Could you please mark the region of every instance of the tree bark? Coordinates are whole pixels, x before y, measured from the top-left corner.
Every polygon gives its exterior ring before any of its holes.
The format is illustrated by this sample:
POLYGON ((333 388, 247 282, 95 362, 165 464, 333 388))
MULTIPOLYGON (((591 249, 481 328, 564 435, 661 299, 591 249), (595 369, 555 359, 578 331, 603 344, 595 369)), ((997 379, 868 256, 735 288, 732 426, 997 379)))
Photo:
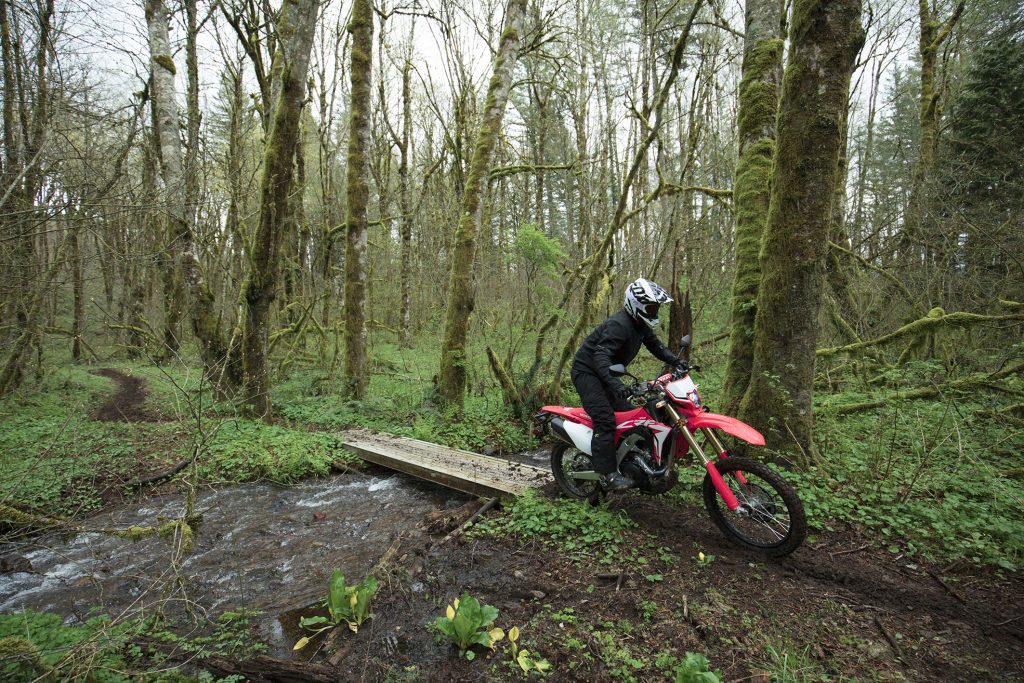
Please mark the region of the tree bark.
POLYGON ((299 125, 305 93, 305 85, 319 2, 315 0, 285 0, 278 24, 278 44, 271 71, 280 82, 272 87, 275 95, 271 121, 264 148, 259 223, 253 236, 250 271, 243 288, 244 324, 242 347, 246 398, 253 414, 268 420, 273 416, 267 366, 267 343, 270 308, 275 296, 280 264, 281 243, 289 222, 289 194, 292 186, 294 150, 299 138, 299 125))
POLYGON ((965 8, 965 0, 960 0, 949 17, 940 24, 928 0, 919 0, 919 29, 920 86, 919 103, 920 145, 903 225, 904 232, 903 241, 905 246, 920 238, 921 224, 923 217, 923 197, 928 179, 935 164, 938 147, 939 125, 941 114, 941 91, 936 91, 935 85, 939 48, 947 40, 965 8))
POLYGON ((178 119, 179 113, 174 82, 176 69, 171 53, 168 31, 168 13, 163 0, 146 0, 145 12, 148 30, 152 73, 151 94, 158 131, 161 171, 164 182, 163 191, 163 204, 167 211, 173 243, 180 262, 180 272, 191 298, 191 318, 193 331, 199 343, 205 373, 210 380, 216 382, 222 391, 234 388, 230 374, 218 372, 227 357, 227 344, 222 333, 213 295, 201 267, 197 245, 193 234, 192 215, 187 202, 187 184, 184 171, 181 143, 178 131, 178 119))
POLYGON ((861 0, 796 0, 793 11, 791 56, 785 72, 778 124, 775 162, 768 222, 761 252, 761 278, 754 329, 754 356, 750 382, 740 406, 741 417, 765 433, 769 448, 799 450, 797 460, 806 466, 814 456, 812 398, 819 309, 840 148, 842 119, 855 58, 865 38, 860 21, 861 0))
POLYGON ((412 195, 409 177, 409 160, 411 155, 412 125, 411 81, 412 71, 412 58, 407 58, 403 66, 402 75, 402 95, 403 117, 399 172, 401 210, 400 237, 401 241, 400 254, 400 346, 410 347, 411 284, 412 280, 411 262, 413 217, 412 212, 412 195))
POLYGON ((734 184, 734 202, 736 221, 736 269, 732 288, 729 355, 723 389, 723 398, 727 411, 734 411, 748 386, 753 359, 753 336, 760 271, 759 256, 761 242, 768 219, 770 183, 775 142, 778 93, 782 75, 781 4, 776 0, 748 0, 746 7, 746 27, 742 75, 738 98, 738 123, 739 153, 734 184))
POLYGON ((344 377, 345 391, 350 398, 361 399, 365 394, 369 381, 366 363, 366 303, 368 207, 369 193, 369 161, 367 155, 369 150, 373 39, 373 9, 371 0, 354 0, 351 19, 348 28, 351 38, 351 90, 347 177, 346 262, 344 310, 345 314, 345 354, 344 377))
POLYGON ((477 132, 474 151, 463 191, 448 290, 448 304, 441 356, 439 384, 440 395, 444 402, 461 410, 466 380, 466 358, 465 347, 469 318, 474 306, 472 287, 473 268, 477 235, 479 231, 479 211, 485 180, 488 174, 492 155, 501 129, 505 108, 512 83, 513 68, 518 56, 523 21, 526 10, 526 0, 509 0, 505 16, 505 23, 489 85, 483 118, 477 132))

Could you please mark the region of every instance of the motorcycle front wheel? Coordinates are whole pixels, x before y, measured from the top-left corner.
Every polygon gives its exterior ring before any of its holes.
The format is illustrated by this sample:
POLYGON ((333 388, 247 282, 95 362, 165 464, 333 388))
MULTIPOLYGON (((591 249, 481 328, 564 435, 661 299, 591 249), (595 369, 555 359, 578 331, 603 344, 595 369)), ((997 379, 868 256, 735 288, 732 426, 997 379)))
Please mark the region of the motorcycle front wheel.
POLYGON ((593 466, 590 455, 580 451, 576 448, 560 441, 553 448, 551 458, 552 473, 561 490, 569 497, 580 500, 593 498, 600 495, 601 491, 597 481, 574 479, 573 474, 580 471, 593 471, 593 466))
POLYGON ((807 524, 802 504, 795 489, 777 473, 762 463, 742 457, 730 457, 718 460, 715 465, 725 482, 741 504, 734 512, 729 510, 713 485, 710 475, 705 475, 703 486, 704 503, 714 523, 733 542, 743 547, 774 557, 782 557, 791 553, 802 544, 807 534, 807 524), (743 483, 737 475, 742 475, 743 483))

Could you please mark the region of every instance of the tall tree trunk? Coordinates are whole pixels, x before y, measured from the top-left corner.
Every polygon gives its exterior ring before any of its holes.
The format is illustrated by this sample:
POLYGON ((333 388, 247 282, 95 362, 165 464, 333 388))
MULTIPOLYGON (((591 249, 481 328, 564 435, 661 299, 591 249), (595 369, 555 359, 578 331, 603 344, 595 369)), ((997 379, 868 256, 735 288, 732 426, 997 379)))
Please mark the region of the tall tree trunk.
POLYGON ((923 195, 926 190, 926 184, 936 160, 941 112, 941 92, 936 90, 937 61, 940 47, 947 40, 965 8, 965 0, 960 0, 949 17, 940 23, 928 0, 919 0, 919 29, 920 87, 919 102, 920 144, 904 221, 904 244, 908 246, 921 237, 921 223, 923 216, 923 195))
POLYGON ((246 397, 253 414, 268 420, 273 416, 267 366, 267 343, 270 308, 275 296, 280 264, 281 241, 289 225, 289 195, 292 186, 294 150, 299 138, 299 126, 305 94, 305 86, 319 0, 285 0, 281 10, 277 33, 279 39, 271 70, 280 84, 274 83, 273 91, 275 95, 270 127, 266 137, 261 178, 261 198, 259 223, 253 236, 250 271, 243 290, 245 320, 242 347, 246 397))
POLYGON ((730 341, 723 397, 728 410, 735 410, 748 386, 753 362, 753 332, 760 275, 759 252, 769 212, 769 189, 775 143, 778 94, 782 74, 781 5, 778 0, 748 0, 746 6, 746 27, 742 75, 738 98, 738 123, 739 153, 734 184, 734 204, 736 220, 736 267, 731 296, 730 341))
POLYGON ((399 172, 401 210, 402 214, 400 226, 401 237, 400 258, 400 343, 402 347, 410 347, 411 279, 411 256, 413 217, 411 184, 409 178, 409 160, 411 155, 412 125, 411 81, 412 69, 412 60, 407 57, 402 69, 402 97, 403 117, 399 172))
POLYGON ((479 211, 485 178, 488 174, 492 155, 501 129, 505 108, 512 83, 513 69, 518 56, 523 22, 526 10, 526 0, 509 0, 505 16, 505 22, 490 81, 482 120, 476 136, 474 151, 463 191, 448 291, 448 302, 440 364, 439 391, 444 402, 461 410, 466 381, 466 357, 465 348, 469 318, 474 306, 472 287, 473 267, 479 223, 479 211))
POLYGON ((72 274, 73 308, 72 339, 72 357, 76 362, 81 359, 84 328, 83 274, 78 224, 79 216, 72 216, 74 223, 69 226, 70 255, 72 274))
POLYGON ((371 0, 354 0, 351 19, 348 28, 352 38, 351 67, 351 93, 347 177, 347 220, 345 300, 345 336, 346 350, 344 372, 345 391, 351 398, 360 399, 364 397, 369 381, 366 364, 366 322, 367 235, 368 227, 367 210, 369 195, 369 165, 367 155, 369 149, 373 39, 373 9, 371 0))
POLYGON ((190 208, 187 203, 181 144, 178 132, 178 110, 174 80, 176 71, 169 42, 168 27, 168 12, 162 0, 146 0, 145 12, 148 28, 152 75, 152 96, 158 131, 161 171, 164 182, 163 191, 163 202, 168 214, 172 239, 180 256, 180 272, 191 298, 191 318, 193 331, 199 343, 201 356, 207 377, 220 383, 221 390, 233 388, 229 381, 230 375, 218 372, 227 355, 227 344, 222 333, 213 295, 201 267, 197 245, 194 237, 190 208))
POLYGON ((775 162, 768 223, 762 247, 761 280, 758 292, 753 364, 749 386, 739 408, 742 418, 765 432, 770 448, 797 450, 796 459, 806 466, 814 456, 812 398, 819 308, 842 133, 842 121, 855 59, 865 37, 860 21, 861 0, 796 0, 793 11, 792 48, 784 79, 778 123, 775 162))

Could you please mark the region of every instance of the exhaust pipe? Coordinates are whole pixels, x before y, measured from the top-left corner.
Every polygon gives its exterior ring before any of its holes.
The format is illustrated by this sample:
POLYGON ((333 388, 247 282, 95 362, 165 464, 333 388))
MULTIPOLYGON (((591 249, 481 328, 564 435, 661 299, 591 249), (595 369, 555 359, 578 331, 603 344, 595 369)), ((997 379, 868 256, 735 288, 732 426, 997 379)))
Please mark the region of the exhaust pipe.
POLYGON ((564 420, 559 417, 553 417, 550 422, 550 426, 551 434, 560 440, 570 445, 575 445, 572 439, 566 431, 564 427, 564 420))

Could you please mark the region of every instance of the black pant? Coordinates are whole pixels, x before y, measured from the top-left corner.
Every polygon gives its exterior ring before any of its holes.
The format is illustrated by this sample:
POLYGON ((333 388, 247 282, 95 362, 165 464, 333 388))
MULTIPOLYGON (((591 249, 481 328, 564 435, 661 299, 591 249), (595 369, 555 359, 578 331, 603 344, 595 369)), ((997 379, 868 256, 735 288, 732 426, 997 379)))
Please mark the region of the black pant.
POLYGON ((583 407, 593 422, 592 451, 592 461, 596 472, 606 474, 616 471, 616 462, 614 440, 616 421, 614 415, 615 408, 622 410, 628 409, 619 402, 606 388, 598 376, 588 371, 574 367, 571 371, 571 378, 581 398, 583 407))

